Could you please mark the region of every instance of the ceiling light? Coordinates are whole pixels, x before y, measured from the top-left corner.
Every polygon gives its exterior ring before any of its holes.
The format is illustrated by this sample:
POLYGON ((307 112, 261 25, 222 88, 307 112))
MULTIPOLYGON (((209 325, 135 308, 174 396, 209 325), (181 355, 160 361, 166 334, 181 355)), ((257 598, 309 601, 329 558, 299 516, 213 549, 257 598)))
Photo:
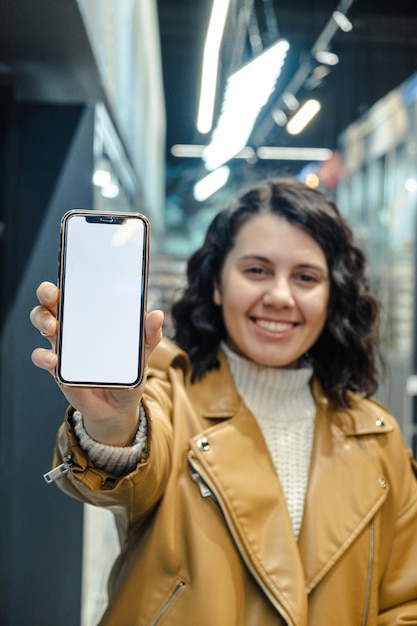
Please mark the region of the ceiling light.
POLYGON ((228 78, 221 114, 217 126, 213 133, 212 140, 203 153, 203 159, 208 170, 213 170, 232 158, 244 148, 251 133, 260 109, 265 105, 274 89, 289 47, 288 41, 282 39, 228 78))
POLYGON ((197 144, 176 144, 171 147, 170 151, 173 156, 183 158, 196 158, 201 157, 204 150, 206 146, 197 144))
POLYGON ((111 178, 110 167, 109 159, 105 158, 98 159, 96 164, 95 169, 92 180, 94 185, 99 187, 103 187, 110 182, 111 178))
POLYGON ((330 69, 325 65, 318 65, 313 71, 313 76, 317 79, 321 80, 327 76, 330 72, 330 69))
POLYGON ((287 116, 283 110, 278 108, 275 108, 272 112, 272 117, 276 124, 281 127, 285 126, 288 121, 288 117, 287 116))
POLYGON ((345 32, 349 32, 352 30, 353 26, 351 22, 347 17, 345 14, 340 11, 337 10, 333 12, 332 16, 338 26, 341 30, 345 32))
POLYGON ((417 180, 414 178, 408 178, 405 182, 405 187, 407 191, 411 193, 417 191, 417 180))
POLYGON ((204 201, 223 186, 227 181, 231 170, 227 166, 223 166, 210 173, 194 185, 194 198, 198 201, 204 201))
POLYGON ((284 103, 290 111, 294 111, 298 109, 299 107, 299 102, 297 98, 290 92, 287 91, 282 94, 282 99, 284 103))
POLYGON ((306 175, 305 180, 306 185, 312 188, 316 188, 320 185, 320 180, 319 176, 315 173, 310 173, 306 175))
POLYGON ((110 199, 115 198, 119 195, 120 188, 117 182, 109 182, 109 183, 102 187, 101 190, 101 195, 106 198, 110 199))
POLYGON ((99 187, 103 187, 109 183, 111 179, 111 176, 109 171, 105 171, 104 169, 99 169, 94 172, 93 177, 93 183, 94 185, 99 187))
POLYGON ((331 66, 337 65, 339 63, 339 59, 338 55, 330 51, 326 50, 319 50, 316 54, 316 60, 320 63, 331 66))
POLYGON ((218 74, 219 54, 222 39, 229 6, 231 0, 214 0, 209 23, 206 40, 204 48, 201 84, 199 106, 197 120, 197 128, 200 133, 204 134, 210 132, 212 125, 218 74))
POLYGON ((321 64, 314 69, 309 77, 305 80, 304 87, 307 91, 315 89, 322 84, 323 80, 330 72, 329 65, 321 64))
POLYGON ((293 117, 291 118, 286 127, 287 132, 292 135, 299 134, 308 124, 318 112, 321 108, 320 102, 314 99, 306 101, 293 117))
POLYGON ((266 146, 264 147, 259 147, 257 151, 257 155, 260 159, 273 160, 294 160, 317 161, 324 161, 330 159, 333 153, 330 149, 322 148, 292 147, 270 147, 266 146))
MULTIPOLYGON (((171 154, 176 157, 183 158, 201 158, 204 150, 208 146, 199 144, 176 144, 171 147, 171 154)), ((255 158, 255 151, 250 146, 247 146, 232 158, 239 159, 244 159, 249 160, 255 158)))

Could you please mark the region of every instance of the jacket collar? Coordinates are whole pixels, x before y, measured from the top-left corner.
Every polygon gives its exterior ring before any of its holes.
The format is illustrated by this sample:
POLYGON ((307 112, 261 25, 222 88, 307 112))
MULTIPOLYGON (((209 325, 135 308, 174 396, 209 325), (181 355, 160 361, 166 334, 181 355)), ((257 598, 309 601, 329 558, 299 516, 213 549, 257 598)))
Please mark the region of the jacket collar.
MULTIPOLYGON (((242 401, 237 391, 224 353, 220 349, 218 356, 220 365, 218 369, 211 370, 205 376, 203 380, 193 384, 187 382, 187 392, 193 405, 200 414, 207 418, 215 419, 220 418, 224 419, 232 417, 236 412, 242 401)), ((380 434, 390 432, 393 427, 385 420, 386 411, 384 407, 374 400, 365 401, 357 394, 351 394, 351 408, 335 408, 325 394, 318 380, 313 378, 312 383, 312 391, 317 407, 326 412, 328 416, 341 430, 347 436, 355 436, 371 434, 380 434)))
POLYGON ((255 419, 243 403, 231 395, 226 398, 224 416, 229 415, 231 409, 238 403, 232 419, 217 420, 221 416, 214 410, 205 412, 206 417, 213 417, 216 421, 190 441, 190 461, 206 482, 218 502, 236 544, 249 569, 277 609, 286 617, 288 623, 306 624, 307 605, 306 594, 300 592, 304 587, 304 577, 299 553, 295 541, 283 491, 261 432, 255 419))
POLYGON ((187 382, 187 393, 191 401, 197 412, 207 418, 214 419, 223 418, 229 418, 235 415, 242 401, 237 391, 224 353, 220 349, 218 356, 220 365, 218 369, 211 370, 206 374, 202 380, 192 384, 187 382))

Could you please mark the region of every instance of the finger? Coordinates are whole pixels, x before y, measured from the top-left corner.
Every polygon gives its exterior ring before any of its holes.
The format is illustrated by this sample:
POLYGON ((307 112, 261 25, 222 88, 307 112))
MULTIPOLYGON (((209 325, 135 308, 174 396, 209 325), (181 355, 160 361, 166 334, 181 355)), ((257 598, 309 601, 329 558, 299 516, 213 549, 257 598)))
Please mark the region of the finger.
POLYGON ((57 306, 59 295, 59 290, 57 286, 52 283, 45 281, 40 284, 36 291, 36 295, 41 305, 42 305, 49 310, 56 316, 57 306))
POLYGON ((162 327, 164 319, 164 313, 160 310, 155 310, 146 314, 145 323, 145 345, 146 359, 148 359, 151 353, 156 346, 161 341, 162 337, 162 327))
POLYGON ((30 319, 34 327, 44 336, 50 338, 54 338, 57 332, 57 321, 53 314, 49 310, 42 306, 36 306, 30 313, 30 319))
POLYGON ((157 344, 160 340, 162 331, 162 327, 164 319, 164 313, 160 310, 155 310, 146 314, 145 323, 145 333, 146 343, 149 343, 151 345, 156 342, 157 344))
POLYGON ((41 369, 46 370, 53 374, 57 363, 57 358, 56 354, 52 351, 41 348, 36 348, 32 353, 31 357, 32 361, 35 365, 41 369))

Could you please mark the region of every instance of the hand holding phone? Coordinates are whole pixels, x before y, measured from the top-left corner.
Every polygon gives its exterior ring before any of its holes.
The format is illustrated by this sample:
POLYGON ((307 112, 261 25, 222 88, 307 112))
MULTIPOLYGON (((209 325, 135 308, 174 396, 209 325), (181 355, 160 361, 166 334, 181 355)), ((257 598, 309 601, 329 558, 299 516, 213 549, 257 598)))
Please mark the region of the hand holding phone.
MULTIPOLYGON (((145 383, 145 376, 140 386, 133 388, 112 388, 73 386, 60 385, 60 388, 70 405, 79 410, 83 415, 86 431, 97 441, 111 445, 125 445, 136 431, 137 425, 137 410, 145 383)), ((57 286, 48 282, 44 282, 39 285, 36 293, 40 304, 33 308, 30 315, 32 323, 37 330, 46 334, 47 338, 51 345, 51 349, 36 347, 32 354, 32 361, 37 367, 49 371, 56 379, 55 372, 57 357, 56 352, 56 331, 57 323, 56 319, 59 294, 57 286)), ((146 371, 146 364, 153 350, 158 344, 162 336, 163 312, 156 310, 146 314, 144 322, 145 330, 144 355, 144 366, 146 371)))

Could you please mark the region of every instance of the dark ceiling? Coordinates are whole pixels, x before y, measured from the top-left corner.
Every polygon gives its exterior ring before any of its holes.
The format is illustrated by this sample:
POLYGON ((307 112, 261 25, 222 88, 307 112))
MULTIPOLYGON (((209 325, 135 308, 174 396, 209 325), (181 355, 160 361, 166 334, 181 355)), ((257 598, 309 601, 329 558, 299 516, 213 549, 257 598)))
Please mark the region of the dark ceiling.
POLYGON ((89 41, 75 0, 0 0, 0 84, 14 84, 17 97, 22 100, 69 101, 88 101, 105 100, 105 96, 89 41))
MULTIPOLYGON (((251 142, 256 145, 337 147, 337 139, 343 129, 357 118, 386 93, 400 84, 417 70, 417 0, 359 0, 355 2, 331 0, 232 0, 222 55, 221 75, 223 80, 230 65, 230 57, 236 53, 236 42, 241 34, 245 35, 248 29, 237 27, 240 9, 248 6, 255 10, 256 22, 263 36, 264 48, 271 44, 271 32, 265 28, 265 15, 273 13, 272 25, 277 36, 287 38, 291 46, 277 89, 260 115, 251 142), (306 131, 296 138, 289 135, 272 121, 271 113, 282 91, 295 75, 301 63, 310 59, 310 50, 327 24, 334 10, 350 4, 348 16, 354 26, 350 32, 337 31, 331 41, 331 50, 339 55, 340 61, 315 89, 299 91, 299 96, 307 95, 321 100, 322 110, 306 131)), ((167 118, 167 154, 172 145, 178 143, 208 143, 208 138, 199 134, 195 129, 203 46, 212 0, 158 0, 167 118)), ((241 63, 251 57, 247 45, 242 51, 241 63)))
MULTIPOLYGON (((417 0, 327 0, 231 0, 221 59, 219 94, 230 69, 236 69, 251 57, 252 52, 248 46, 247 27, 242 18, 242 8, 252 7, 262 38, 262 43, 265 48, 280 36, 289 40, 291 47, 275 92, 261 114, 251 140, 256 145, 296 145, 335 148, 341 131, 384 95, 417 71, 417 0), (348 14, 354 29, 347 33, 338 30, 331 41, 331 49, 338 54, 340 61, 309 95, 322 101, 322 110, 304 133, 294 139, 272 122, 271 112, 280 94, 296 74, 300 64, 311 58, 310 50, 329 21, 333 11, 342 5, 351 5, 348 14)), ((19 92, 27 99, 71 99, 75 97, 92 101, 105 98, 91 50, 80 23, 76 0, 0 0, 0 80, 4 82, 18 77, 19 92)), ((203 47, 213 0, 156 0, 159 20, 167 119, 167 156, 172 145, 178 143, 208 143, 209 137, 199 135, 195 129, 203 47)))

